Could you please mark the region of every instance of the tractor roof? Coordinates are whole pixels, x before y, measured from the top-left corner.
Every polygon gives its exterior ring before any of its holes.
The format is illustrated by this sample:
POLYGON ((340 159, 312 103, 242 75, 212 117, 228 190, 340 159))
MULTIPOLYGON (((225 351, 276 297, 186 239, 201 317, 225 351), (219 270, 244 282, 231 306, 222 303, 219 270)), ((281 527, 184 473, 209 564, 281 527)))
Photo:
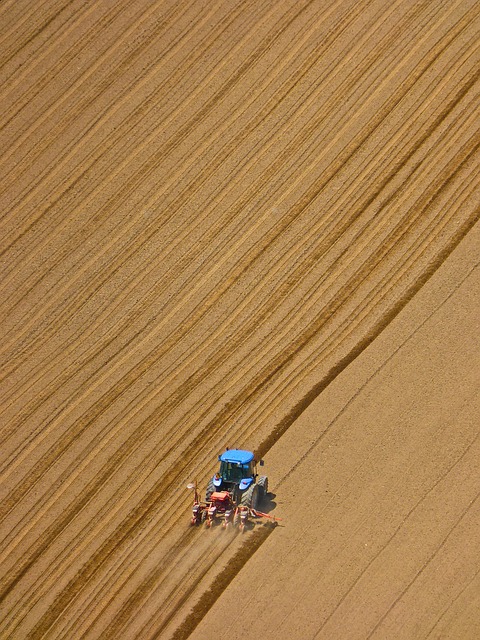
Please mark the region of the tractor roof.
POLYGON ((243 450, 233 449, 225 451, 220 457, 220 461, 241 464, 246 464, 252 461, 254 457, 254 453, 243 450))

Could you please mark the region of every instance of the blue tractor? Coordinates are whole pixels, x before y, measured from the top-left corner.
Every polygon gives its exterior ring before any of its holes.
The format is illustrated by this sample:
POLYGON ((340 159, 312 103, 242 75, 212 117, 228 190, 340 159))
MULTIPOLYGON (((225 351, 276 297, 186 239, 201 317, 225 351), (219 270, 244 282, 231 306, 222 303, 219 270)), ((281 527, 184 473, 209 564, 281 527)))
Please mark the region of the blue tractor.
MULTIPOLYGON (((264 476, 259 476, 256 471, 256 463, 253 452, 237 449, 227 450, 219 456, 220 469, 211 479, 207 487, 206 496, 206 502, 210 502, 212 494, 224 491, 228 491, 234 505, 245 507, 249 509, 257 509, 265 497, 268 491, 268 478, 264 476)), ((260 466, 264 466, 263 460, 260 460, 260 466)))

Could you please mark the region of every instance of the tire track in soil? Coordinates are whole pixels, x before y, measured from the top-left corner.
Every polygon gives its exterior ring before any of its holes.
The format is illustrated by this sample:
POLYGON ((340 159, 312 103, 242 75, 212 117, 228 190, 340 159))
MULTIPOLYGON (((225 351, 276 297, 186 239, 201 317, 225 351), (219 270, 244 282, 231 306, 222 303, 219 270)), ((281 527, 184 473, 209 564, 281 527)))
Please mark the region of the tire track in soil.
MULTIPOLYGON (((18 499, 18 495, 13 501, 12 499, 12 503, 16 503, 19 498, 18 499)), ((201 372, 201 375, 204 375, 204 372, 201 372)), ((296 278, 299 279, 300 279, 300 277, 296 278)), ((214 362, 216 362, 215 359, 214 362)))
MULTIPOLYGON (((431 276, 433 273, 447 256, 450 251, 450 247, 443 255, 438 263, 432 266, 430 274, 431 276)), ((410 298, 414 295, 415 291, 411 290, 402 304, 406 304, 410 298)), ((457 239, 459 241, 464 234, 468 231, 464 229, 457 239)), ((478 214, 477 217, 473 220, 472 225, 478 218, 478 214)), ((424 282, 427 278, 420 284, 420 287, 423 286, 424 282)), ((382 331, 384 327, 381 329, 382 331)), ((397 312, 398 314, 398 309, 397 312)), ((304 407, 305 409, 305 404, 304 407)))
POLYGON ((442 540, 440 544, 429 557, 405 588, 403 589, 401 593, 382 616, 367 637, 367 640, 370 640, 391 611, 423 572, 434 559, 448 541, 451 536, 467 515, 471 509, 480 497, 480 492, 471 501, 461 515, 456 521, 453 526, 442 540))
MULTIPOLYGON (((241 7, 237 7, 233 12, 223 18, 207 36, 209 41, 205 49, 196 47, 195 55, 186 56, 184 60, 188 63, 186 68, 176 69, 148 100, 149 107, 147 113, 155 107, 155 100, 172 89, 182 76, 189 73, 196 62, 210 50, 214 47, 215 39, 221 36, 241 14, 241 7)), ((140 79, 136 79, 133 87, 127 87, 126 93, 119 98, 98 117, 80 141, 82 145, 96 133, 100 124, 105 122, 106 116, 113 117, 111 111, 115 112, 127 102, 129 92, 133 92, 134 87, 137 91, 143 87, 161 64, 156 60, 145 70, 140 79)), ((110 172, 106 171, 105 175, 111 180, 120 170, 126 166, 150 143, 154 140, 156 135, 166 127, 172 119, 172 115, 169 110, 166 120, 163 121, 151 131, 141 145, 133 146, 133 151, 130 155, 120 162, 113 173, 110 166, 110 172)), ((91 150, 87 162, 87 166, 81 166, 81 173, 63 181, 61 188, 69 190, 75 189, 94 162, 98 162, 108 151, 103 148, 107 141, 103 141, 91 150)), ((33 222, 30 220, 27 228, 22 231, 21 235, 15 238, 14 243, 29 231, 38 220, 51 210, 54 205, 60 200, 61 195, 50 196, 53 201, 46 210, 37 215, 33 222)), ((132 125, 129 116, 112 135, 120 139, 129 132, 132 125)), ((203 85, 199 84, 180 104, 172 113, 176 113, 179 108, 183 108, 187 100, 193 100, 192 96, 198 95, 203 85)), ((146 112, 143 104, 135 108, 133 115, 140 121, 145 117, 146 112)), ((220 62, 220 68, 229 60, 227 55, 224 60, 220 62)), ((213 11, 207 12, 207 19, 213 11)), ((133 176, 138 178, 141 171, 133 176)), ((205 16, 201 20, 202 26, 205 20, 205 16)), ((189 32, 194 32, 193 27, 189 32)), ((250 23, 246 23, 247 28, 250 23)))
MULTIPOLYGON (((250 535, 248 540, 232 557, 228 559, 229 571, 221 573, 215 580, 212 586, 204 592, 189 614, 172 635, 172 640, 186 640, 212 606, 242 568, 274 530, 270 527, 264 526, 257 529, 250 535)), ((175 612, 171 612, 162 625, 156 629, 154 635, 149 636, 154 640, 160 640, 162 634, 170 622, 175 612)), ((189 598, 194 594, 197 582, 186 590, 178 606, 187 605, 189 598)))
MULTIPOLYGON (((10 106, 11 116, 8 112, 3 114, 4 121, 0 123, 0 133, 20 116, 22 111, 40 95, 49 82, 57 78, 62 70, 90 45, 99 32, 107 30, 117 18, 121 16, 127 5, 119 3, 105 14, 64 52, 53 67, 48 67, 42 75, 34 80, 34 84, 27 90, 10 106)), ((57 31, 59 35, 58 39, 49 38, 48 45, 35 55, 35 64, 40 66, 41 62, 48 59, 61 42, 71 36, 75 28, 81 26, 82 21, 95 12, 97 5, 93 3, 80 8, 77 13, 70 16, 68 29, 62 24, 57 31)), ((27 127, 21 134, 17 136, 14 143, 9 148, 8 153, 3 153, 2 162, 8 160, 17 150, 19 146, 33 134, 40 124, 49 118, 56 109, 60 100, 54 95, 50 97, 51 105, 43 107, 41 116, 35 118, 29 117, 27 127)), ((10 92, 23 82, 27 81, 32 72, 28 58, 24 64, 23 74, 17 69, 4 83, 3 89, 6 98, 10 92)), ((62 86, 63 92, 60 96, 62 102, 76 84, 82 82, 94 72, 105 54, 102 54, 98 60, 84 72, 68 87, 62 86)), ((35 150, 37 154, 35 160, 40 155, 41 149, 37 144, 35 150)), ((13 167, 10 172, 6 172, 2 177, 2 181, 13 172, 13 167)))
MULTIPOLYGON (((191 194, 189 190, 187 189, 184 193, 185 200, 188 196, 191 196, 191 194)), ((179 206, 177 199, 171 206, 170 208, 173 209, 178 206, 179 206)), ((218 168, 220 165, 222 161, 221 159, 220 159, 215 166, 215 168, 218 168)), ((223 158, 227 157, 228 154, 225 154, 224 153, 223 158)), ((171 181, 172 183, 175 177, 175 176, 173 177, 171 181)))
MULTIPOLYGON (((294 409, 285 419, 275 436, 269 438, 261 444, 256 453, 257 457, 263 457, 273 445, 323 390, 378 336, 408 303, 440 266, 470 229, 479 219, 478 214, 458 235, 454 242, 443 252, 438 261, 432 264, 428 273, 424 274, 419 282, 414 285, 396 305, 389 315, 381 320, 374 329, 359 345, 331 370, 328 374, 294 409)), ((234 556, 233 564, 229 563, 229 568, 214 579, 211 589, 204 594, 173 635, 174 638, 186 638, 198 624, 224 590, 247 561, 255 552, 266 538, 261 537, 251 546, 249 541, 239 550, 242 561, 237 564, 234 556)), ((175 608, 159 626, 151 637, 160 637, 177 611, 193 594, 201 578, 197 582, 188 586, 184 597, 177 603, 175 608)), ((144 596, 143 589, 148 590, 149 586, 159 579, 156 571, 154 575, 150 575, 136 595, 140 601, 144 596)), ((134 596, 131 616, 136 609, 137 602, 134 596)), ((124 612, 125 619, 128 619, 127 611, 124 612)), ((179 549, 178 555, 182 555, 183 550, 179 549)), ((192 456, 192 465, 195 456, 192 456)))

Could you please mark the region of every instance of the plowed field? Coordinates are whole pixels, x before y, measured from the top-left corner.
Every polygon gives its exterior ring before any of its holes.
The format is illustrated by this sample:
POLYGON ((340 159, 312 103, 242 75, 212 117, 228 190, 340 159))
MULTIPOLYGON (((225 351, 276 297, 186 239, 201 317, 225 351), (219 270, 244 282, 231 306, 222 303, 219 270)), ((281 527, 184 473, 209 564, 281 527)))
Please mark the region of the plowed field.
POLYGON ((50 639, 257 638, 476 638, 480 635, 479 386, 479 43, 480 5, 475 0, 128 0, 5 0, 0 5, 0 200, 1 204, 0 519, 0 638, 50 639), (205 486, 225 446, 246 448, 265 458, 275 512, 283 526, 235 536, 189 527, 189 480, 205 486))

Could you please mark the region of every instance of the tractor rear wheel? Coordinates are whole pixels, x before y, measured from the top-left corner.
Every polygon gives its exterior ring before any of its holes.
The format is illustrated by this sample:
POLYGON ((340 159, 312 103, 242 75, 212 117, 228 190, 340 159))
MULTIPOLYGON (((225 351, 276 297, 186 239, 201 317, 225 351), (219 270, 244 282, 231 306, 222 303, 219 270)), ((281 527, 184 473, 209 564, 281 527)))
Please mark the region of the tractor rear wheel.
POLYGON ((207 486, 206 495, 206 502, 209 502, 211 498, 212 493, 216 490, 216 488, 213 482, 213 478, 212 480, 211 478, 207 486))
POLYGON ((259 489, 256 484, 252 484, 247 490, 243 492, 240 504, 249 508, 250 509, 256 509, 258 505, 259 501, 259 489))
POLYGON ((263 502, 268 492, 268 477, 265 476, 261 476, 258 480, 257 484, 259 488, 259 504, 263 502))

